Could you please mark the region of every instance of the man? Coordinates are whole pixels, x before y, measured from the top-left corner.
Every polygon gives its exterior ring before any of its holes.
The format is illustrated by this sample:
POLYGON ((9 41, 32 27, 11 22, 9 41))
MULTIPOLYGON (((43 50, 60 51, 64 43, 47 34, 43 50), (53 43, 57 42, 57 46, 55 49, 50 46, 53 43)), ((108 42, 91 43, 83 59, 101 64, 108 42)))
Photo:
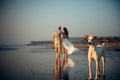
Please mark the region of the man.
POLYGON ((61 26, 57 27, 59 28, 54 32, 53 38, 53 42, 55 46, 56 56, 59 56, 60 58, 60 54, 61 42, 62 36, 61 38, 62 31, 61 30, 61 26))

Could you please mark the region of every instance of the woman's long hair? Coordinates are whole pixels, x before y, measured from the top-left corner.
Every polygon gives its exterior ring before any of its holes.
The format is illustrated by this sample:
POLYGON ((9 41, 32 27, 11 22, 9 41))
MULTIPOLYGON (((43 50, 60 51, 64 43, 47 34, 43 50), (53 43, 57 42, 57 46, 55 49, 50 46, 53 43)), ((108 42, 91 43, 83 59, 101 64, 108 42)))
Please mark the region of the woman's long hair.
POLYGON ((68 32, 67 28, 65 27, 63 28, 64 34, 68 36, 69 35, 68 32))

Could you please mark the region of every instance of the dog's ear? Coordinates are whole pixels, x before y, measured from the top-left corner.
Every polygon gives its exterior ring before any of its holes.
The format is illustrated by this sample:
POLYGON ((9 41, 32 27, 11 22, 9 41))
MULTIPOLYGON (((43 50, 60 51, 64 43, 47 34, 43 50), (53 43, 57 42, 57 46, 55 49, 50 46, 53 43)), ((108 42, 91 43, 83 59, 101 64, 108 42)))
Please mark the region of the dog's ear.
POLYGON ((89 36, 87 35, 85 35, 84 39, 87 40, 89 36))
POLYGON ((94 39, 98 39, 99 37, 98 36, 94 36, 94 39))
POLYGON ((85 35, 85 37, 87 40, 89 36, 87 35, 85 35))

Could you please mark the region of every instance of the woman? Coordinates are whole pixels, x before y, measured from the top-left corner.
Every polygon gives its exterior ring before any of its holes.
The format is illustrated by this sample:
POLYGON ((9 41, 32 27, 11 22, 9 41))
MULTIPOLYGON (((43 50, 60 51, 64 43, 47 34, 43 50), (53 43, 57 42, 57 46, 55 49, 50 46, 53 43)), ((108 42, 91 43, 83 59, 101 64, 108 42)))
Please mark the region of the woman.
POLYGON ((63 46, 62 49, 63 55, 67 56, 68 54, 72 54, 73 52, 78 51, 78 49, 74 47, 72 43, 68 40, 69 36, 68 31, 66 27, 64 27, 63 30, 63 37, 62 42, 63 46))
MULTIPOLYGON (((68 39, 69 38, 68 31, 66 27, 64 27, 63 30, 63 39, 68 39)), ((63 44, 62 49, 63 56, 67 57, 68 53, 67 54, 67 50, 64 46, 63 44)))

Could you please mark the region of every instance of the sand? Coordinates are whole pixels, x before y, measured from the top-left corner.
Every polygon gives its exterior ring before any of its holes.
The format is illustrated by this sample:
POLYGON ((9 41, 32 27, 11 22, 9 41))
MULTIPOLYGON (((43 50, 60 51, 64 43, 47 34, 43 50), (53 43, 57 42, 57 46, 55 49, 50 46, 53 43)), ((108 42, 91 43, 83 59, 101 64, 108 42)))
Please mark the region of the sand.
MULTIPOLYGON (((73 54, 68 56, 68 62, 63 68, 62 65, 63 61, 62 54, 60 60, 61 65, 56 65, 56 62, 55 53, 54 49, 50 48, 32 48, 34 47, 20 50, 18 50, 0 51, 0 80, 55 80, 55 77, 59 76, 61 76, 56 79, 59 80, 64 80, 65 77, 66 79, 67 80, 87 80, 88 78, 88 69, 87 52, 87 48, 81 47, 79 52, 73 54), (54 71, 56 68, 58 71, 57 75, 56 73, 55 75, 54 71), (60 71, 59 69, 60 67, 60 71)), ((120 80, 119 73, 120 75, 119 67, 120 69, 120 52, 112 50, 113 49, 115 48, 120 49, 120 47, 116 46, 118 47, 107 47, 106 54, 106 67, 105 72, 106 70, 105 77, 106 75, 105 80, 119 80, 120 80)), ((93 61, 93 78, 94 80, 95 72, 95 64, 93 61)), ((100 76, 100 80, 104 80, 102 77, 103 76, 100 76)))

